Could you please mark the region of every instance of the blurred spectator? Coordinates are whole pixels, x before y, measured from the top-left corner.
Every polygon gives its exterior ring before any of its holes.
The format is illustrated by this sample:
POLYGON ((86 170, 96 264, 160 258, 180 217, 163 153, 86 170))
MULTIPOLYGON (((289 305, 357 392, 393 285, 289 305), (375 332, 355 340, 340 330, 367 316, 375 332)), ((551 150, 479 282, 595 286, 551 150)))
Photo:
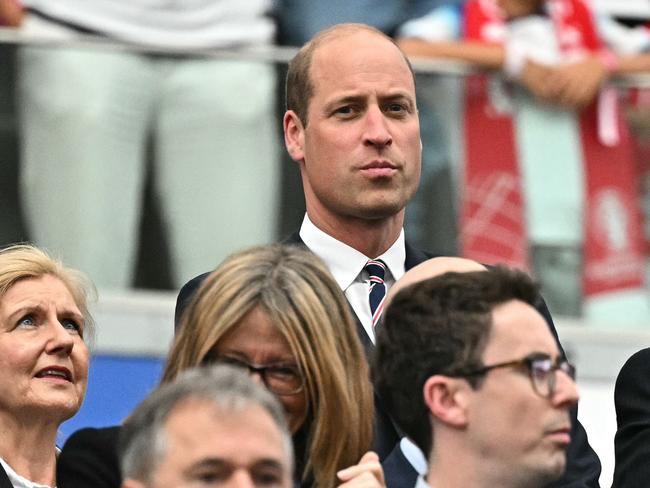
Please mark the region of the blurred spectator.
POLYGON ((225 47, 268 45, 273 39, 274 25, 266 15, 271 1, 255 0, 245 2, 202 0, 190 2, 142 1, 126 3, 107 0, 25 0, 27 12, 21 28, 26 35, 55 37, 73 43, 79 34, 94 34, 154 51, 27 46, 19 53, 19 111, 22 134, 22 186, 27 222, 33 240, 64 255, 67 261, 94 276, 101 287, 126 287, 132 284, 147 163, 151 158, 153 179, 168 237, 174 283, 179 284, 242 246, 275 239, 276 157, 273 66, 258 62, 213 59, 206 50, 225 47), (196 50, 192 56, 176 52, 180 49, 196 50))
POLYGON ((648 56, 640 53, 650 45, 650 33, 642 29, 627 29, 608 18, 596 17, 583 0, 471 0, 461 8, 438 8, 404 26, 403 48, 413 56, 447 57, 471 62, 487 68, 504 69, 506 76, 524 86, 528 91, 501 85, 501 80, 468 78, 466 88, 464 132, 466 150, 461 228, 462 253, 485 262, 503 261, 525 267, 533 263, 546 290, 551 309, 564 314, 580 314, 580 298, 585 295, 585 315, 603 320, 636 321, 648 314, 643 288, 642 257, 635 190, 635 172, 629 135, 618 108, 616 91, 605 84, 612 75, 648 69, 648 56), (487 236, 480 230, 498 221, 499 231, 487 236), (620 314, 621 308, 637 310, 632 314, 620 314))
POLYGON ((0 366, 4 372, 0 381, 3 393, 0 408, 0 429, 2 433, 0 444, 0 486, 4 488, 47 488, 56 486, 55 467, 58 451, 55 444, 58 429, 63 422, 77 413, 85 395, 88 377, 89 351, 86 341, 93 331, 93 322, 88 310, 88 298, 92 296, 93 285, 85 276, 31 245, 15 245, 0 250, 0 366))
POLYGON ((650 348, 644 348, 631 356, 622 367, 616 379, 614 394, 617 424, 617 429, 614 441, 615 463, 612 488, 631 488, 644 486, 650 475, 650 465, 647 461, 650 454, 650 384, 648 380, 650 373, 650 348))

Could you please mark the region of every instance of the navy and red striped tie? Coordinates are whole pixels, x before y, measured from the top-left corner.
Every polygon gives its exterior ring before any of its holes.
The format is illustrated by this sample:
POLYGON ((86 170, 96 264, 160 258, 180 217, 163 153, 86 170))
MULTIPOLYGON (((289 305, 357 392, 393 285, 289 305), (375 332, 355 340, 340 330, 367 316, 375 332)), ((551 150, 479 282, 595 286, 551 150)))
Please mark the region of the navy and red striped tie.
POLYGON ((386 266, 384 262, 380 260, 369 260, 366 265, 365 268, 370 277, 369 282, 369 297, 370 309, 372 317, 373 330, 378 323, 381 316, 386 295, 386 286, 384 281, 386 266))

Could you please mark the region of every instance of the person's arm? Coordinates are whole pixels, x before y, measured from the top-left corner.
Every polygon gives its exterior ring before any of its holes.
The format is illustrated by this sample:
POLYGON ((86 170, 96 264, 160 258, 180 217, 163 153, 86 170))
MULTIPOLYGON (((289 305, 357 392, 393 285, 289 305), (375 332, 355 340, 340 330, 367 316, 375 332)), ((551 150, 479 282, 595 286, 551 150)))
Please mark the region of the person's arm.
POLYGON ((415 38, 403 38, 398 40, 398 44, 406 54, 411 57, 450 59, 470 63, 484 69, 502 69, 504 63, 505 51, 503 47, 499 45, 479 42, 461 41, 438 41, 432 42, 415 38))
POLYGON ((541 66, 528 60, 521 76, 521 83, 527 87, 542 101, 567 108, 581 110, 596 98, 602 87, 613 73, 613 69, 607 65, 599 55, 590 55, 578 61, 554 66, 541 66), (536 89, 531 89, 532 85, 536 89))
POLYGON ((645 73, 650 73, 650 53, 641 53, 633 55, 627 55, 618 57, 618 67, 615 69, 614 74, 619 75, 645 73))
POLYGON ((643 349, 630 357, 620 371, 615 384, 614 398, 617 420, 617 430, 614 442, 615 464, 612 488, 628 488, 646 486, 650 477, 650 410, 650 349, 643 349))
POLYGON ((24 13, 22 5, 18 0, 0 0, 0 26, 4 26, 17 27, 21 25, 24 13))

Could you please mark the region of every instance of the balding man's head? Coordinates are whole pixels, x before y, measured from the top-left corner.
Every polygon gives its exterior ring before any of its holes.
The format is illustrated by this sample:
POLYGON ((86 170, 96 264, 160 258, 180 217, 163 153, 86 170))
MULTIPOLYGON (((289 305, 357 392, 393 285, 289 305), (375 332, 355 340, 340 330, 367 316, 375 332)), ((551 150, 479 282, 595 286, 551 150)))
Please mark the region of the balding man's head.
POLYGON ((388 306, 392 297, 405 287, 448 272, 469 272, 486 270, 487 268, 478 262, 468 259, 456 257, 436 257, 423 262, 407 271, 391 288, 387 297, 386 306, 388 306))
MULTIPOLYGON (((285 85, 286 105, 287 110, 293 110, 306 128, 309 103, 314 91, 313 82, 310 71, 314 54, 318 49, 332 41, 363 32, 376 35, 378 39, 382 39, 393 44, 399 49, 394 40, 374 27, 365 24, 355 23, 344 23, 335 25, 320 32, 302 47, 289 64, 285 85)), ((411 65, 407 57, 403 54, 404 59, 415 80, 411 65)))

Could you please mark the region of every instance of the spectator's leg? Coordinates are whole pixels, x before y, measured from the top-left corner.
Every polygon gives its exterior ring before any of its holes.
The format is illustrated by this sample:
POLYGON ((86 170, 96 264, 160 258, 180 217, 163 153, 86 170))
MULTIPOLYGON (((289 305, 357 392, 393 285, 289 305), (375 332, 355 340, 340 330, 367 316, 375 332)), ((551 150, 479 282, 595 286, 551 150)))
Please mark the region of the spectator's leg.
POLYGON ((123 287, 130 285, 134 264, 144 163, 146 132, 149 116, 151 90, 145 59, 126 53, 31 47, 25 47, 20 52, 19 96, 22 136, 22 182, 24 205, 31 238, 38 244, 61 256, 67 263, 88 273, 98 286, 123 287))
POLYGON ((226 256, 244 246, 272 242, 277 238, 278 156, 279 147, 275 125, 275 71, 272 65, 261 63, 197 59, 193 60, 170 60, 163 63, 168 73, 156 132, 157 176, 163 209, 163 217, 168 225, 170 249, 177 285, 200 273, 213 268, 226 256))

